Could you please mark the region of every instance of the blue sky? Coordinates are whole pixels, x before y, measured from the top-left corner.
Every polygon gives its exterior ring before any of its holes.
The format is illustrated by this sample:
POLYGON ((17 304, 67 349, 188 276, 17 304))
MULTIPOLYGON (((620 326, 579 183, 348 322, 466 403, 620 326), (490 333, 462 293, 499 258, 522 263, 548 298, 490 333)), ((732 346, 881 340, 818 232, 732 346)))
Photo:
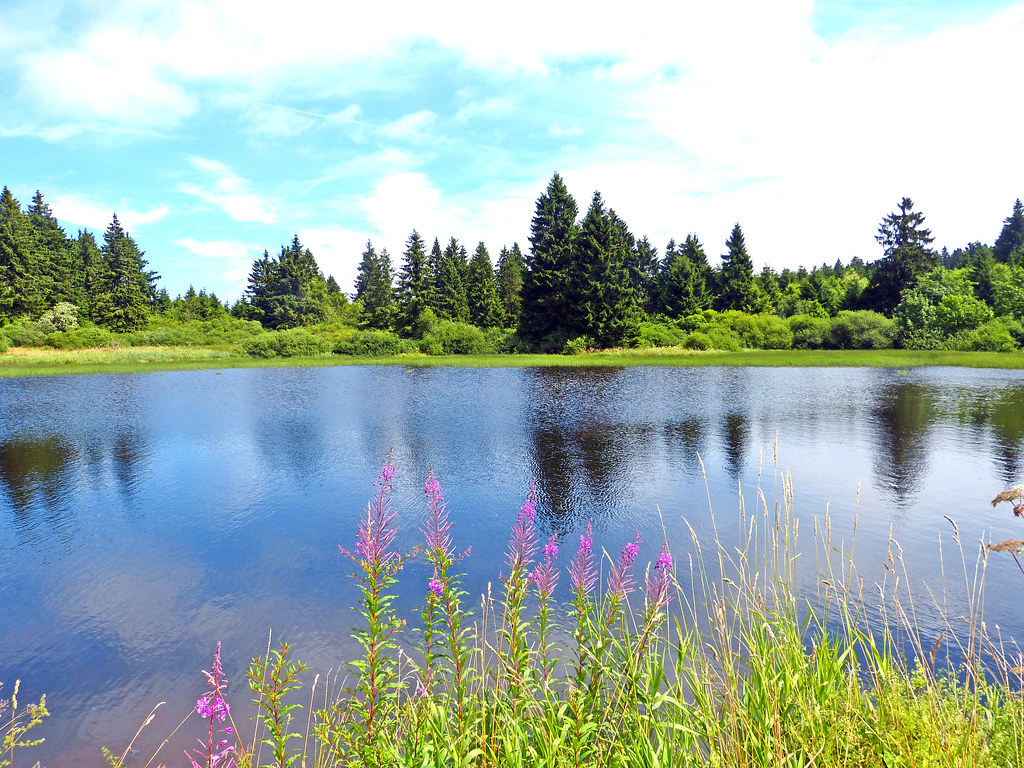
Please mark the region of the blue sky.
POLYGON ((713 3, 646 2, 392 3, 375 8, 302 0, 280 3, 227 0, 176 3, 109 0, 41 3, 5 0, 0 13, 0 178, 25 205, 39 188, 71 235, 83 227, 102 232, 116 210, 173 296, 193 284, 233 299, 241 293, 252 259, 298 236, 348 291, 366 238, 398 257, 409 232, 487 244, 494 259, 503 244, 526 243, 535 201, 553 172, 560 171, 583 210, 596 188, 638 235, 658 245, 696 231, 714 261, 735 221, 742 224, 755 266, 791 267, 879 256, 874 236, 879 221, 906 194, 926 216, 940 246, 994 240, 1016 197, 1024 197, 1019 51, 1024 43, 1024 3, 972 3, 729 0, 713 3))

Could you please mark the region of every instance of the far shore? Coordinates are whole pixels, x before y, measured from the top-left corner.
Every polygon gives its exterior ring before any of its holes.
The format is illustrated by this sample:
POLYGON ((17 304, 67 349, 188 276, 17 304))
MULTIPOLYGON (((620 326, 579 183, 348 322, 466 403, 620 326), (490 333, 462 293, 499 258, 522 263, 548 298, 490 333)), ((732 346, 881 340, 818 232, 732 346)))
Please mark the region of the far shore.
POLYGON ((1002 353, 986 352, 891 350, 750 350, 731 352, 685 350, 678 347, 604 350, 574 355, 546 354, 510 354, 430 356, 422 354, 407 354, 390 357, 354 357, 342 355, 257 359, 229 350, 181 345, 177 347, 136 347, 59 350, 44 348, 12 348, 0 356, 0 378, 10 377, 105 373, 115 374, 181 370, 280 367, 315 367, 361 365, 397 365, 411 367, 594 367, 663 366, 780 367, 874 367, 904 369, 927 366, 1015 369, 1024 369, 1024 351, 1002 353))

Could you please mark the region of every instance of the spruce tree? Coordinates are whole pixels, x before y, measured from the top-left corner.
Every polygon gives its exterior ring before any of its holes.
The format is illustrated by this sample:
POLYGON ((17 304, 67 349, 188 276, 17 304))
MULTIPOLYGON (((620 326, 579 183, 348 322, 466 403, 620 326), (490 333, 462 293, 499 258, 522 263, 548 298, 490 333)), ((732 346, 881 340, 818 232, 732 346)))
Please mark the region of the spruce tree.
POLYGON ((546 337, 555 334, 565 335, 570 324, 569 285, 578 210, 576 202, 569 193, 561 177, 555 173, 543 194, 538 198, 531 226, 530 245, 523 282, 519 331, 522 336, 537 345, 546 337))
POLYGON ((61 301, 78 304, 81 298, 76 290, 77 276, 73 250, 66 234, 53 215, 49 205, 45 203, 42 193, 37 190, 29 207, 27 214, 33 241, 37 278, 47 306, 52 306, 61 301))
POLYGON ((993 247, 993 255, 996 260, 1005 263, 1024 263, 1024 206, 1019 198, 1015 202, 1010 216, 1004 220, 1004 225, 993 247))
POLYGON ((100 277, 104 270, 103 256, 93 234, 87 230, 79 230, 74 245, 76 267, 81 283, 76 287, 81 297, 79 303, 83 316, 92 319, 92 308, 99 291, 100 277))
POLYGON ((672 254, 671 261, 663 270, 661 282, 659 310, 669 317, 679 318, 694 314, 710 307, 711 297, 707 287, 707 259, 702 246, 697 237, 691 233, 687 237, 681 249, 676 250, 674 240, 670 242, 668 252, 672 254))
POLYGON ((419 331, 421 318, 427 306, 425 301, 429 288, 429 271, 423 239, 414 228, 407 241, 398 286, 399 318, 399 330, 407 336, 413 336, 419 331))
POLYGON ((615 212, 606 209, 599 192, 595 192, 591 205, 580 224, 574 241, 573 264, 569 285, 570 319, 566 327, 570 336, 589 336, 601 348, 635 343, 638 329, 636 310, 626 262, 633 238, 615 212))
POLYGON ((393 274, 389 255, 385 249, 378 255, 373 246, 372 241, 368 240, 357 274, 355 299, 361 302, 363 307, 362 323, 366 328, 387 329, 393 324, 396 312, 393 283, 393 274))
POLYGON ((720 292, 718 298, 719 308, 723 310, 738 310, 746 312, 756 311, 757 307, 756 287, 754 283, 752 262, 746 250, 744 237, 740 225, 736 222, 726 243, 727 252, 722 257, 720 292))
POLYGON ((37 316, 46 309, 46 285, 41 276, 30 224, 27 216, 22 212, 20 204, 6 186, 0 193, 0 318, 12 318, 24 315, 37 316))
POLYGON ((904 289, 911 286, 917 279, 936 265, 937 257, 929 246, 933 239, 929 230, 923 226, 925 215, 914 211, 912 199, 906 197, 901 200, 898 211, 885 217, 879 227, 876 239, 883 248, 883 257, 874 264, 874 270, 869 286, 864 293, 863 299, 869 308, 890 316, 900 300, 904 289))
POLYGON ((470 262, 466 288, 470 322, 482 328, 497 327, 501 322, 503 311, 499 300, 493 265, 485 245, 481 240, 478 245, 470 262))
POLYGON ((282 246, 279 256, 271 258, 266 250, 261 258, 256 260, 250 272, 246 294, 250 307, 248 315, 268 328, 279 329, 291 328, 320 321, 326 316, 328 291, 326 282, 311 251, 303 246, 296 234, 289 246, 282 246))
POLYGON ((505 327, 514 327, 518 324, 522 299, 524 259, 518 244, 514 243, 511 249, 503 247, 499 257, 496 277, 498 293, 503 315, 503 323, 505 327))
POLYGON ((462 254, 465 250, 458 243, 455 237, 451 237, 443 253, 436 288, 436 312, 439 317, 457 322, 467 322, 469 318, 469 310, 464 273, 462 254))
POLYGON ((148 300, 145 288, 149 283, 144 269, 146 264, 143 255, 132 238, 121 226, 116 214, 104 234, 103 257, 103 271, 99 278, 98 294, 91 313, 96 322, 116 332, 128 332, 142 327, 146 323, 148 300))
POLYGON ((428 273, 427 288, 424 298, 425 305, 431 309, 434 313, 439 315, 439 299, 440 283, 444 259, 444 254, 437 237, 435 237, 428 259, 427 266, 428 273))
POLYGON ((631 285, 633 289, 637 305, 646 312, 654 311, 657 297, 658 259, 657 249, 649 241, 645 235, 630 250, 627 263, 631 285))

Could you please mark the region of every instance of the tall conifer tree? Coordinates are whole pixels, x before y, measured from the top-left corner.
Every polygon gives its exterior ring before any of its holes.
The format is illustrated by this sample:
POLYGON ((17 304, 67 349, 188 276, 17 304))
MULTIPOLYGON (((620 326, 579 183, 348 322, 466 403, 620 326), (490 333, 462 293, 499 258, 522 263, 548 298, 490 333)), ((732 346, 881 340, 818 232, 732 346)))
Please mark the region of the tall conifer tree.
POLYGON ((426 298, 429 291, 429 268, 423 239, 414 228, 407 240, 398 284, 399 318, 399 330, 411 337, 418 332, 424 311, 427 307, 426 298))
POLYGON ((511 249, 503 247, 499 257, 496 277, 498 292, 503 314, 503 322, 506 327, 514 327, 518 324, 522 299, 524 259, 518 244, 514 243, 511 249))
POLYGON ((561 177, 555 173, 543 194, 538 198, 531 228, 530 249, 523 278, 522 300, 519 328, 522 337, 539 344, 545 337, 560 332, 564 335, 570 324, 569 285, 578 210, 576 202, 569 193, 561 177))
POLYGON ((726 243, 727 252, 722 256, 721 281, 719 296, 719 308, 725 310, 738 310, 746 312, 755 312, 757 307, 757 294, 753 276, 753 268, 751 259, 746 250, 744 237, 740 225, 736 222, 726 243))
POLYGON ((930 230, 924 227, 924 215, 914 211, 912 199, 906 197, 901 200, 898 211, 885 217, 879 227, 876 239, 883 248, 884 257, 875 263, 872 279, 862 298, 868 307, 890 316, 901 299, 902 291, 937 264, 937 256, 929 246, 933 239, 930 230))
POLYGON ((996 260, 1006 263, 1013 262, 1024 265, 1024 206, 1019 198, 1015 202, 1010 216, 1004 220, 1004 225, 993 247, 993 255, 996 260))
POLYGON ((440 317, 458 322, 466 322, 469 318, 469 314, 463 264, 463 249, 452 236, 444 250, 436 288, 436 299, 437 313, 440 317))
POLYGON ((499 301, 493 265, 484 243, 480 241, 470 262, 466 289, 470 322, 482 328, 498 327, 502 318, 502 309, 499 301))
POLYGON ((126 332, 138 329, 145 324, 148 304, 146 289, 148 282, 144 268, 146 264, 142 253, 128 233, 122 228, 116 214, 104 234, 104 244, 102 248, 104 269, 99 280, 99 291, 93 306, 93 317, 98 323, 118 332, 126 332))

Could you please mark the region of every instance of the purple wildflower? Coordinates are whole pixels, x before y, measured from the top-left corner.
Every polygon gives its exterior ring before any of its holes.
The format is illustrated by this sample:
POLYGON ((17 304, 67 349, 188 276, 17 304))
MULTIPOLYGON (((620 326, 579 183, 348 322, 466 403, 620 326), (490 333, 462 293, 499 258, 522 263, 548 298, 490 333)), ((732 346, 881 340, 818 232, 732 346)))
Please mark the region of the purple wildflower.
POLYGON ((421 531, 425 538, 428 552, 437 560, 444 560, 454 557, 453 543, 450 533, 453 524, 450 520, 441 494, 439 484, 432 468, 428 472, 424 487, 428 508, 427 515, 421 527, 421 531))
POLYGON ((557 584, 558 572, 554 565, 554 561, 557 556, 558 549, 556 536, 552 535, 543 548, 544 561, 538 564, 534 571, 529 574, 528 579, 537 586, 542 600, 549 596, 557 584))
POLYGON ((572 588, 580 597, 589 593, 595 585, 597 580, 597 570, 594 556, 591 550, 592 546, 592 523, 588 521, 585 534, 580 536, 580 546, 569 567, 569 571, 572 588))
POLYGON ((641 538, 637 530, 634 542, 628 542, 621 552, 618 560, 612 567, 609 574, 607 587, 610 594, 616 599, 623 599, 632 592, 634 584, 630 570, 638 555, 641 538))
POLYGON ((648 608, 652 615, 666 606, 671 598, 670 588, 672 581, 672 558, 668 550, 667 542, 665 542, 654 569, 654 577, 647 576, 646 581, 648 608))
POLYGON ((199 739, 199 749, 193 749, 193 753, 203 761, 202 764, 186 751, 186 755, 194 768, 214 768, 220 766, 227 768, 232 764, 234 757, 234 745, 230 745, 228 739, 218 736, 233 734, 231 726, 215 731, 214 722, 224 722, 229 716, 230 708, 223 694, 227 681, 223 674, 221 659, 221 643, 218 642, 210 672, 204 671, 208 684, 208 690, 197 700, 195 708, 196 714, 208 721, 208 733, 206 741, 199 739))
POLYGON ((443 593, 443 587, 440 581, 435 578, 430 580, 428 586, 428 590, 431 596, 438 598, 442 597, 443 593))
POLYGON ((522 506, 511 531, 508 555, 508 562, 513 578, 528 568, 532 561, 537 549, 538 535, 535 522, 536 516, 536 493, 535 484, 532 484, 527 499, 522 506))
POLYGON ((400 570, 403 558, 400 553, 389 550, 397 533, 395 524, 396 514, 390 510, 390 494, 393 489, 393 480, 395 469, 393 462, 393 452, 389 451, 375 485, 377 491, 367 506, 365 516, 359 523, 354 555, 340 546, 340 551, 361 565, 366 573, 379 568, 390 574, 400 570))

